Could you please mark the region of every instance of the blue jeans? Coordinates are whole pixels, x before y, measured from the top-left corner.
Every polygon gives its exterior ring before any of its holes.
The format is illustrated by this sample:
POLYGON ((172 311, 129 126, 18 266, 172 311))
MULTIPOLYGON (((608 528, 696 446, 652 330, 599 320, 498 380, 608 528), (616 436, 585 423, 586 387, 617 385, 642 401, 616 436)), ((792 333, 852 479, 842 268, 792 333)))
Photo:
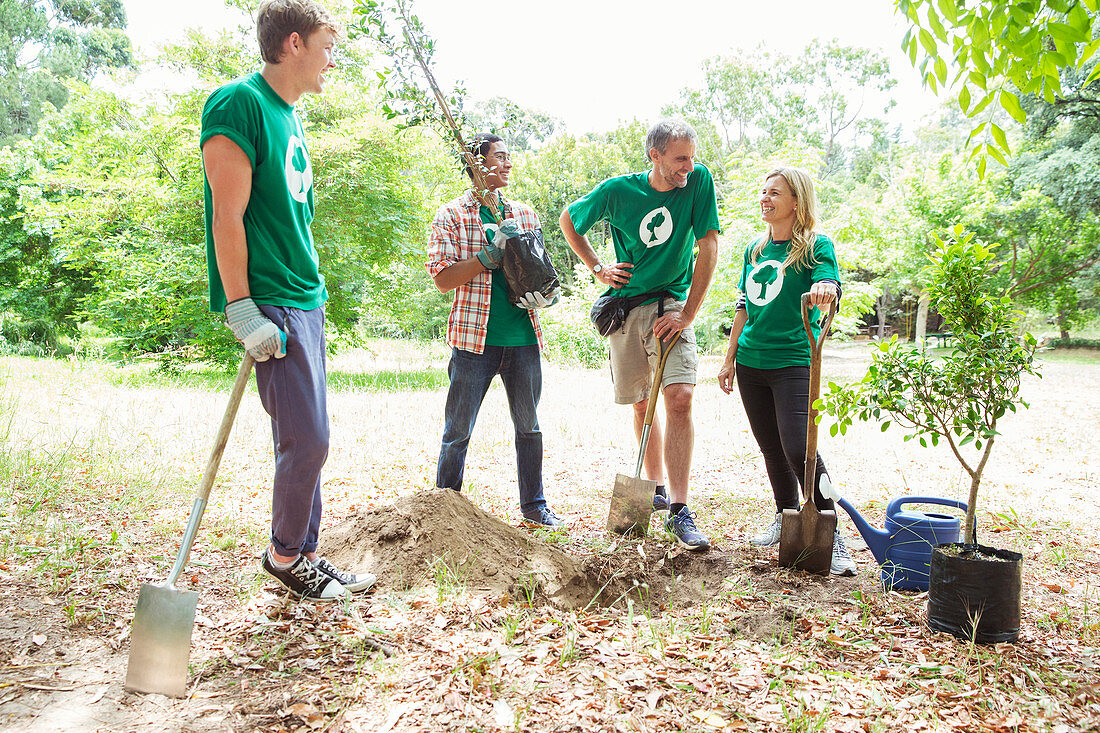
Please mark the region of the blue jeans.
POLYGON ((538 345, 513 347, 486 346, 483 355, 453 348, 448 370, 450 383, 445 410, 445 427, 437 468, 436 486, 442 488, 461 489, 468 443, 484 398, 494 377, 499 373, 505 388, 515 432, 515 441, 521 511, 526 515, 536 512, 546 505, 542 480, 543 443, 536 412, 542 389, 541 362, 538 345))

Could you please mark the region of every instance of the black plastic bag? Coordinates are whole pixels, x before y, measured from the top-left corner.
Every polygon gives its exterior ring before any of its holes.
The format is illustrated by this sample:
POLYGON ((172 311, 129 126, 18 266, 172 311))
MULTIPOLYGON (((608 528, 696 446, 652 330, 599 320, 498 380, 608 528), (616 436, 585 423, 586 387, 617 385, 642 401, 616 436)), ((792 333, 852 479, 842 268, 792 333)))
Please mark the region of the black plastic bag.
POLYGON ((931 560, 927 614, 927 624, 932 629, 949 633, 961 639, 985 643, 1014 642, 1019 636, 1021 613, 1022 557, 1020 553, 979 545, 950 543, 934 548, 931 560))
POLYGON ((502 267, 506 282, 510 302, 518 306, 520 299, 528 293, 538 292, 548 299, 560 288, 560 280, 545 248, 541 229, 521 231, 517 236, 508 239, 504 251, 502 267))

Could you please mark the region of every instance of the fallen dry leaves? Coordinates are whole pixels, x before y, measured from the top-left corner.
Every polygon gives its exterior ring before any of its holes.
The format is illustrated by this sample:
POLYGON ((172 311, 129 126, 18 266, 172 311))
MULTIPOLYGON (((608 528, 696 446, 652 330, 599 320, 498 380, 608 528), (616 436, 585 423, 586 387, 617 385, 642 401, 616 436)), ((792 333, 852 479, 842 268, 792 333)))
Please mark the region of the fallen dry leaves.
MULTIPOLYGON (((588 493, 569 499, 571 532, 559 545, 604 577, 615 576, 632 590, 613 606, 566 610, 522 603, 520 593, 486 593, 475 588, 383 587, 345 606, 296 603, 255 581, 253 555, 262 543, 269 499, 264 479, 229 472, 199 536, 183 585, 201 591, 192 652, 191 695, 186 701, 130 695, 121 690, 134 602, 141 582, 160 580, 177 548, 182 503, 177 497, 157 497, 151 522, 129 522, 118 514, 128 500, 126 487, 89 468, 73 476, 81 490, 61 501, 55 521, 71 525, 84 544, 56 547, 42 527, 28 533, 10 524, 14 509, 37 500, 33 485, 14 487, 0 513, 7 551, 0 562, 0 725, 19 726, 52 701, 87 690, 87 668, 105 668, 106 682, 86 698, 101 717, 104 705, 133 716, 115 729, 162 731, 168 718, 181 729, 260 732, 466 730, 585 731, 1079 731, 1100 729, 1100 628, 1097 535, 1087 517, 1055 524, 985 513, 981 520, 999 544, 1026 552, 1023 632, 1019 643, 975 647, 924 627, 924 595, 881 591, 870 556, 860 552, 858 578, 818 580, 776 568, 774 554, 741 552, 761 488, 700 447, 697 476, 710 511, 705 522, 730 565, 724 579, 701 595, 659 588, 671 576, 687 579, 708 560, 677 551, 660 540, 612 545, 602 535, 603 511, 588 493), (259 540, 236 540, 235 523, 249 528, 259 540)), ((324 486, 330 521, 365 506, 382 506, 431 482, 431 452, 393 440, 377 450, 357 450, 353 467, 334 464, 324 486)), ((565 440, 596 451, 587 435, 574 435, 572 416, 561 428, 545 427, 556 486, 590 486, 615 473, 621 455, 589 465, 574 468, 560 458, 565 440)), ((514 474, 507 437, 498 445, 486 436, 471 467, 503 478, 514 474)), ((515 520, 514 484, 502 478, 500 486, 479 486, 471 492, 483 508, 515 520)), ((256 444, 240 449, 266 477, 269 445, 261 417, 256 444)), ((391 397, 371 418, 393 411, 401 433, 401 398, 391 397)), ((584 400, 606 409, 597 389, 584 400)), ((750 442, 739 424, 729 432, 750 442)), ((555 426, 552 405, 542 422, 555 426)))

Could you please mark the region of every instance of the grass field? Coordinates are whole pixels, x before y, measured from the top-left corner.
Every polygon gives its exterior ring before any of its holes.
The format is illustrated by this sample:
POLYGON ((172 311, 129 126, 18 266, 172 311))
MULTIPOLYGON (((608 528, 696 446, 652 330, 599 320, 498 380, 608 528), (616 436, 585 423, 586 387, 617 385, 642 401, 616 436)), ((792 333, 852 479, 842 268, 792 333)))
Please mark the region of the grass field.
MULTIPOLYGON (((771 512, 762 464, 737 399, 716 389, 717 357, 704 357, 696 396, 692 505, 716 546, 709 560, 684 556, 657 533, 642 543, 613 543, 601 530, 614 474, 633 468, 635 447, 626 409, 611 404, 608 372, 548 363, 540 419, 545 441, 545 481, 550 502, 570 523, 568 533, 529 532, 530 542, 546 543, 609 577, 670 578, 670 584, 706 576, 701 593, 633 591, 617 603, 572 610, 542 604, 533 574, 504 595, 481 591, 463 558, 438 557, 425 578, 390 582, 353 604, 337 608, 288 602, 255 573, 253 557, 265 545, 270 497, 270 428, 253 389, 245 396, 184 583, 201 592, 192 656, 193 696, 182 701, 132 695, 121 688, 138 585, 164 577, 173 557, 232 377, 205 369, 169 375, 143 365, 5 357, 0 364, 0 725, 12 730, 898 730, 1089 730, 1100 726, 1096 663, 1100 629, 1098 570, 1100 355, 1084 351, 1042 353, 1043 376, 1023 385, 1031 408, 1007 419, 987 473, 978 519, 982 541, 1025 554, 1024 628, 1018 645, 973 646, 927 630, 922 623, 924 595, 882 591, 870 553, 858 553, 859 577, 816 582, 776 567, 774 551, 748 551, 745 542, 771 512), (381 640, 398 653, 383 657, 371 640, 381 640)), ((432 487, 441 428, 447 353, 439 344, 381 342, 332 360, 329 406, 334 440, 324 476, 327 530, 346 538, 348 520, 378 515, 432 487)), ((963 498, 968 482, 945 448, 923 449, 875 426, 855 426, 843 440, 822 435, 822 452, 843 492, 880 527, 884 502, 901 493, 963 498)), ((514 454, 503 389, 492 387, 471 443, 464 494, 477 508, 518 525, 514 454)), ((825 379, 856 379, 867 362, 864 344, 827 346, 825 379)))

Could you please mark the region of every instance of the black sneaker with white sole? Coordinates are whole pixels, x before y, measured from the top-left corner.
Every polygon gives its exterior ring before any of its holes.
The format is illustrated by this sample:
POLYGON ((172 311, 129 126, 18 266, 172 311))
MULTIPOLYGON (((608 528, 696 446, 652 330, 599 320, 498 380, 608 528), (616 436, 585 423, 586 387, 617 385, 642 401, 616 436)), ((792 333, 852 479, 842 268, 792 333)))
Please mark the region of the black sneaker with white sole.
POLYGON ((367 573, 355 574, 338 569, 323 557, 319 557, 313 564, 321 572, 337 581, 353 594, 367 591, 375 584, 376 578, 373 574, 367 573))
POLYGON ((350 591, 336 579, 331 577, 320 570, 303 555, 299 556, 289 568, 283 569, 277 568, 272 562, 269 552, 265 550, 260 565, 262 570, 273 577, 286 588, 299 597, 319 601, 334 601, 350 597, 350 591))

